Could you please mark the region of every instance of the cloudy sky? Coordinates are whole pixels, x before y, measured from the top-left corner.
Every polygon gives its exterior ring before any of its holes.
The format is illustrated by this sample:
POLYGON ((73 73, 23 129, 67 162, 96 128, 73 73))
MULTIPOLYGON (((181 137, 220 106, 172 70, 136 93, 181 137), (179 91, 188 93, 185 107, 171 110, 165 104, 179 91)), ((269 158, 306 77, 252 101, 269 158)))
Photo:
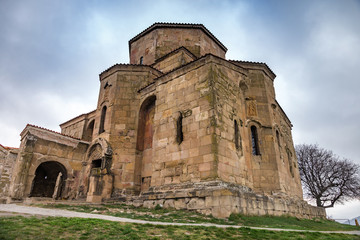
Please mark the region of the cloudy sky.
MULTIPOLYGON (((19 145, 19 134, 28 122, 60 132, 59 124, 80 114, 94 110, 96 106, 99 86, 98 74, 116 63, 128 63, 128 40, 155 22, 202 23, 229 49, 226 56, 229 59, 266 62, 277 75, 275 83, 277 98, 294 125, 293 132, 295 144, 306 143, 316 143, 325 148, 333 150, 337 154, 360 164, 360 78, 357 71, 360 67, 360 1, 344 0, 292 1, 260 0, 242 1, 210 0, 170 1, 166 0, 140 1, 74 1, 68 0, 56 1, 0 0, 0 144, 15 147, 19 145)), ((360 215, 360 201, 354 201, 331 209, 328 214, 335 218, 350 218, 360 215)))

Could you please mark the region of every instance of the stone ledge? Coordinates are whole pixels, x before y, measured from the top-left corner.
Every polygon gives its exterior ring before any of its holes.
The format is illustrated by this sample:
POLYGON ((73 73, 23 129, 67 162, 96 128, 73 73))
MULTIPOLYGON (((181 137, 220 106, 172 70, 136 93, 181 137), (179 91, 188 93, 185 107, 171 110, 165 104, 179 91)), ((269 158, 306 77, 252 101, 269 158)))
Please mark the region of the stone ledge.
POLYGON ((158 205, 169 208, 192 210, 219 218, 224 218, 228 217, 233 213, 239 213, 249 215, 287 215, 302 218, 325 218, 326 214, 324 208, 315 207, 302 200, 283 195, 264 195, 253 192, 250 188, 220 181, 210 181, 212 182, 196 183, 174 184, 152 187, 147 191, 142 193, 138 196, 127 196, 125 198, 112 198, 111 200, 125 201, 128 205, 141 206, 149 208, 154 208, 158 205))

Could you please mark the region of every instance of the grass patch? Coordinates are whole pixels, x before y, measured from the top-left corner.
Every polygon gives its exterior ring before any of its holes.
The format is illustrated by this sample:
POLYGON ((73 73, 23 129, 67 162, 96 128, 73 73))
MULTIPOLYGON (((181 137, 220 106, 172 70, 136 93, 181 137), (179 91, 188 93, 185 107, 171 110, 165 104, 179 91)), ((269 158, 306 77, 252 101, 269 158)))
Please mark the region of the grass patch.
POLYGON ((347 225, 324 219, 316 219, 312 220, 306 219, 302 219, 286 216, 247 216, 239 214, 233 214, 227 219, 218 219, 211 216, 207 216, 191 211, 168 209, 157 207, 155 209, 139 208, 123 204, 96 204, 78 205, 56 204, 38 204, 37 206, 52 208, 64 209, 81 212, 102 214, 114 216, 152 221, 168 222, 191 223, 211 223, 231 225, 237 225, 257 227, 283 228, 286 229, 312 230, 327 231, 344 231, 359 230, 359 227, 347 225))
POLYGON ((56 204, 36 204, 36 206, 47 208, 53 208, 70 210, 80 212, 92 213, 108 215, 119 217, 129 218, 143 220, 154 221, 167 222, 190 223, 206 223, 229 224, 234 224, 236 223, 231 223, 226 219, 218 219, 211 216, 207 216, 193 211, 187 211, 171 209, 167 209, 159 207, 155 207, 155 209, 151 209, 139 207, 138 208, 133 206, 122 204, 85 204, 78 205, 56 204))
POLYGON ((294 217, 286 216, 268 216, 270 215, 262 216, 246 216, 239 214, 232 214, 229 218, 229 222, 235 222, 241 225, 247 226, 258 227, 282 228, 287 229, 311 230, 326 231, 343 231, 360 230, 360 228, 355 226, 348 225, 337 223, 337 222, 325 219, 312 219, 314 220, 306 219, 302 219, 294 217))
POLYGON ((209 239, 301 239, 337 239, 341 240, 354 239, 360 239, 360 236, 347 235, 341 234, 329 234, 302 232, 281 232, 258 230, 254 230, 247 228, 239 228, 241 229, 229 228, 225 229, 213 227, 181 226, 161 226, 146 224, 137 224, 121 223, 95 219, 66 218, 58 217, 39 218, 18 216, 16 217, 6 217, 0 218, 0 239, 6 240, 21 239, 44 239, 48 240, 57 239, 93 239, 97 240, 104 239, 153 239, 151 240, 175 239, 179 240, 184 239, 198 239, 202 240, 209 239))

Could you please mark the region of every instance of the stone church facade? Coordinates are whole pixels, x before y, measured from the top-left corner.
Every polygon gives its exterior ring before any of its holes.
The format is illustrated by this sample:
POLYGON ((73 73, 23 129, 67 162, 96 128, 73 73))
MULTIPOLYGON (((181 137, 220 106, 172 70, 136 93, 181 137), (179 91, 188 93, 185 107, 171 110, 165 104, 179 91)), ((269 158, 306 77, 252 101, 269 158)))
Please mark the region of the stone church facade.
POLYGON ((225 60, 226 47, 202 24, 185 24, 155 23, 129 41, 130 64, 116 64, 100 74, 100 89, 96 109, 61 124, 61 133, 28 124, 21 133, 21 143, 11 166, 11 175, 5 188, 8 201, 22 200, 31 197, 77 200, 90 202, 121 201, 138 206, 153 207, 158 205, 180 209, 191 209, 218 217, 227 217, 232 213, 281 215, 286 214, 302 217, 325 217, 325 210, 308 205, 303 199, 298 167, 291 134, 292 124, 275 98, 274 81, 276 76, 265 63, 225 60))

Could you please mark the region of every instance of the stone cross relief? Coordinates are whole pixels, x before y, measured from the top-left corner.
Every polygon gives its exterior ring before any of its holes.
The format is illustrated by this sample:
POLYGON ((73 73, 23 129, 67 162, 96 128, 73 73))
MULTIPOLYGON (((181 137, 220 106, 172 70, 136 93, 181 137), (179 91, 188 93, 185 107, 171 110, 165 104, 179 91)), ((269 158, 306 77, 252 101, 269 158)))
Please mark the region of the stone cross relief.
POLYGON ((247 112, 248 116, 257 116, 257 107, 256 100, 248 100, 247 103, 247 112))

